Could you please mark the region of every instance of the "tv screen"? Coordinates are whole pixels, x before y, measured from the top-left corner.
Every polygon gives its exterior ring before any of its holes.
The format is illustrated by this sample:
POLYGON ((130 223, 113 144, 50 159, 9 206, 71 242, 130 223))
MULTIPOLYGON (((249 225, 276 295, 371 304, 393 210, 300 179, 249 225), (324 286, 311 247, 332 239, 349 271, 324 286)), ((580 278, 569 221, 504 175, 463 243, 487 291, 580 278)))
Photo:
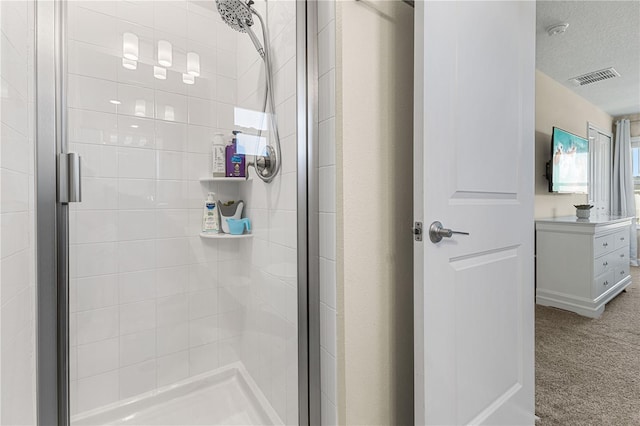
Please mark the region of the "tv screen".
POLYGON ((550 192, 565 193, 571 193, 588 194, 589 148, 588 140, 558 128, 554 126, 552 136, 552 157, 550 167, 551 171, 550 188, 550 192))

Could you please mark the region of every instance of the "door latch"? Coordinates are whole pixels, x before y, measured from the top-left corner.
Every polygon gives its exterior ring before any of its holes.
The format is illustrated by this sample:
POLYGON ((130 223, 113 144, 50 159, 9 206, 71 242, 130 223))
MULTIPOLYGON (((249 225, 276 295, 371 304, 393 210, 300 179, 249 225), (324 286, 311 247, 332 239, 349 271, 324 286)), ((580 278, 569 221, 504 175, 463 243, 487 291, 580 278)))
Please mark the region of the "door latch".
POLYGON ((414 224, 413 235, 414 233, 414 240, 417 241, 422 241, 423 239, 423 223, 418 221, 417 220, 414 224))

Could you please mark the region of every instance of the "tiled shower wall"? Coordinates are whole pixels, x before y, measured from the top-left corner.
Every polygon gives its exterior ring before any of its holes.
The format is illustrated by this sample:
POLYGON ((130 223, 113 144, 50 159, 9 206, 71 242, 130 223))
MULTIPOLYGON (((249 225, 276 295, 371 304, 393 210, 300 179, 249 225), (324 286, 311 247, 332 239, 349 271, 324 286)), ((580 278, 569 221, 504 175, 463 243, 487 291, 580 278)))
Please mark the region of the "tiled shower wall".
POLYGON ((35 370, 35 279, 34 166, 34 22, 34 1, 1 1, 0 6, 0 60, 1 64, 0 153, 0 337, 0 425, 33 425, 36 419, 35 370))
MULTIPOLYGON (((209 173, 210 142, 215 131, 231 132, 235 103, 258 110, 259 87, 265 76, 256 54, 245 35, 236 34, 220 21, 213 2, 69 2, 68 89, 70 149, 83 155, 83 203, 71 207, 71 365, 72 413, 84 412, 241 360, 285 423, 297 423, 296 165, 295 110, 295 2, 270 2, 268 12, 274 55, 276 103, 283 148, 283 173, 269 186, 255 179, 239 189, 240 183, 203 184, 197 180, 209 173), (201 207, 208 190, 214 190, 221 199, 245 198, 255 231, 254 240, 236 241, 200 240, 201 207), (174 45, 174 63, 165 82, 152 78, 156 40, 167 39, 174 45), (140 37, 140 59, 136 71, 121 67, 121 36, 126 30, 140 37), (194 86, 185 86, 180 80, 186 49, 200 53, 202 74, 194 86)), ((20 56, 34 53, 19 49, 19 59, 7 61, 8 47, 32 46, 33 2, 2 2, 2 282, 1 286, 2 352, 2 424, 33 424, 35 416, 34 305, 33 182, 32 121, 24 126, 30 104, 32 69, 22 70, 29 62, 20 56), (18 230, 30 239, 12 238, 18 230)))
POLYGON ((201 184, 198 179, 209 174, 211 139, 216 130, 230 135, 236 98, 236 34, 220 21, 213 2, 153 2, 69 2, 68 91, 70 149, 83 155, 83 202, 73 206, 71 217, 71 367, 72 413, 78 413, 131 397, 214 369, 233 359, 229 349, 243 328, 242 309, 236 298, 235 285, 241 281, 238 261, 239 242, 200 239, 202 208, 208 190, 214 190, 221 199, 237 198, 238 183, 201 184), (160 38, 173 44, 173 65, 168 69, 166 81, 154 78, 155 47, 160 38), (139 37, 140 58, 135 71, 122 68, 122 34, 130 31, 139 37), (191 87, 182 82, 187 50, 200 54, 201 75, 191 87))
MULTIPOLYGON (((268 20, 273 51, 275 96, 283 153, 282 173, 268 186, 256 178, 248 182, 208 184, 197 181, 209 173, 210 142, 217 129, 228 135, 235 126, 234 106, 260 111, 264 86, 264 66, 247 35, 237 33, 221 22, 213 2, 70 2, 69 112, 71 148, 83 154, 85 199, 73 211, 73 295, 72 388, 74 411, 81 412, 161 387, 232 362, 241 361, 284 422, 297 424, 296 160, 295 111, 295 1, 260 2, 256 6, 268 20), (198 237, 203 204, 207 190, 214 190, 222 200, 243 198, 253 226, 253 240, 203 240, 198 237), (169 69, 167 81, 153 79, 154 46, 159 38, 173 43, 175 69, 169 69), (120 66, 122 33, 126 31, 139 35, 142 58, 134 72, 120 66), (202 75, 192 87, 180 82, 186 49, 200 53, 202 75)), ((258 21, 253 29, 260 35, 258 21)))
POLYGON ((337 407, 337 340, 336 317, 336 160, 335 121, 336 117, 335 72, 336 45, 335 0, 319 0, 318 5, 318 32, 319 102, 319 146, 320 224, 320 284, 321 352, 321 412, 323 425, 334 425, 338 424, 337 407))
MULTIPOLYGON (((247 203, 246 216, 252 220, 254 239, 240 242, 242 256, 238 268, 246 271, 245 287, 236 287, 245 297, 237 298, 245 303, 242 318, 244 330, 237 340, 237 354, 284 423, 292 425, 298 423, 297 268, 296 142, 296 3, 290 0, 259 2, 254 6, 267 20, 270 33, 276 113, 282 148, 282 168, 280 174, 268 185, 255 177, 240 189, 241 196, 247 203)), ((264 97, 265 75, 263 63, 246 34, 238 34, 238 105, 243 108, 261 112, 264 97)), ((253 29, 260 35, 258 22, 253 29)), ((248 132, 256 134, 256 129, 244 129, 248 132)))

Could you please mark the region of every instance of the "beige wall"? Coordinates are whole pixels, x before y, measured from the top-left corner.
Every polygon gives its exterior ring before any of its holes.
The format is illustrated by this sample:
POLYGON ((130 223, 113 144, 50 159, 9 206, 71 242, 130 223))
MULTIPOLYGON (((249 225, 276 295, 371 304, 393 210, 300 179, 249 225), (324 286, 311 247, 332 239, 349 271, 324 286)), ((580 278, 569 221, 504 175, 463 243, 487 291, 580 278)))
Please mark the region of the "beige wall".
POLYGON ((340 424, 395 425, 413 423, 413 332, 412 293, 413 279, 411 227, 412 219, 412 179, 413 9, 402 2, 376 1, 363 2, 336 2, 337 61, 336 66, 337 212, 338 374, 338 408, 340 424))
POLYGON ((575 211, 573 205, 587 202, 587 195, 554 194, 548 193, 548 182, 544 176, 546 163, 550 158, 550 146, 552 127, 556 126, 583 137, 587 137, 587 122, 592 123, 601 129, 612 130, 612 117, 540 71, 536 71, 536 108, 535 139, 536 146, 535 155, 535 218, 539 218, 568 215, 573 215, 575 211))

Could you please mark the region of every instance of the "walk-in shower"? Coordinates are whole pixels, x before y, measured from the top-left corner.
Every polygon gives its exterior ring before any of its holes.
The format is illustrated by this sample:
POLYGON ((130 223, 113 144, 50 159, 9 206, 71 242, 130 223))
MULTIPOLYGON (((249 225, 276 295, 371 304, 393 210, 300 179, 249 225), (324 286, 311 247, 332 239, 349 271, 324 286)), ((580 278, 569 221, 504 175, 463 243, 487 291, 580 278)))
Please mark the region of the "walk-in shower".
POLYGON ((266 182, 270 182, 276 176, 280 169, 281 148, 275 110, 275 105, 273 93, 273 83, 269 32, 263 18, 253 6, 254 0, 249 0, 246 4, 241 0, 216 0, 217 8, 223 20, 233 29, 239 32, 248 34, 257 51, 264 61, 266 87, 262 109, 263 114, 267 115, 267 98, 269 102, 270 114, 268 114, 274 136, 275 149, 270 145, 265 145, 261 154, 256 155, 254 166, 260 179, 266 182), (254 23, 252 15, 256 15, 260 21, 264 48, 252 28, 254 23))
POLYGON ((3 153, 7 133, 34 146, 24 152, 35 166, 20 163, 2 174, 2 213, 21 214, 15 229, 29 229, 32 282, 3 295, 3 309, 18 309, 4 302, 15 295, 22 316, 16 332, 8 335, 25 361, 15 371, 32 373, 36 386, 24 386, 25 400, 37 409, 39 424, 105 425, 126 424, 145 425, 310 424, 319 411, 319 336, 308 324, 318 317, 317 289, 309 293, 309 271, 316 271, 317 231, 314 227, 314 159, 308 147, 313 135, 313 102, 309 97, 307 38, 316 29, 307 27, 311 11, 305 1, 281 0, 84 1, 2 2, 2 117, 3 153), (211 192, 224 204, 243 202, 242 217, 250 220, 251 232, 238 235, 203 232, 203 207, 211 192), (214 143, 225 142, 225 153, 251 167, 248 173, 225 177, 213 174, 214 143), (72 183, 59 172, 71 153, 80 158, 81 202, 59 197, 72 183), (6 189, 15 186, 9 194, 20 199, 7 205, 6 189), (32 37, 19 31, 31 27, 32 37))

